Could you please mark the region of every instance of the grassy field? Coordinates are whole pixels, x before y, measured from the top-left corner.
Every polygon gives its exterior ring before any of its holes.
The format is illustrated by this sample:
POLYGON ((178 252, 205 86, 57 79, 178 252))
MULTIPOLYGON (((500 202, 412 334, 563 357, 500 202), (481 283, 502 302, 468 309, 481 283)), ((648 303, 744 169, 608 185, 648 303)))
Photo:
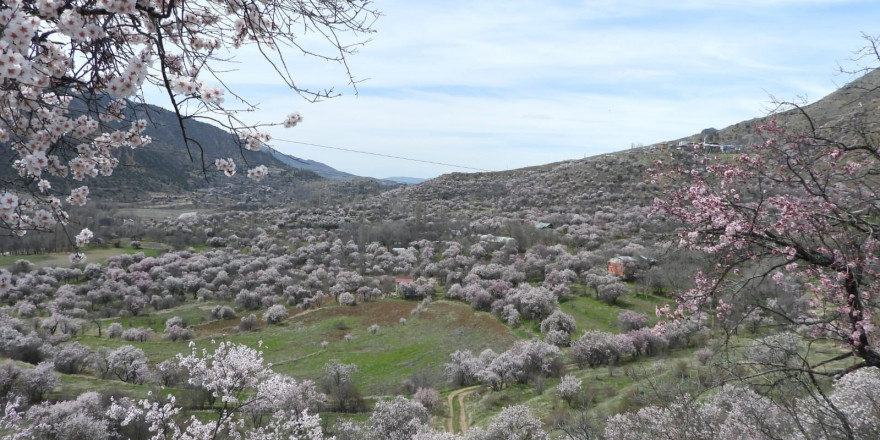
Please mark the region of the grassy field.
MULTIPOLYGON (((516 329, 510 328, 489 313, 474 311, 464 303, 442 300, 434 302, 418 314, 412 314, 418 303, 395 298, 363 303, 350 308, 333 304, 318 309, 305 311, 294 308, 289 309, 289 318, 280 324, 270 326, 260 321, 256 328, 246 332, 237 332, 235 327, 249 311, 238 311, 238 317, 225 320, 215 320, 209 315, 216 302, 187 302, 176 307, 143 315, 101 320, 104 331, 110 323, 119 322, 124 328, 139 327, 154 329, 155 335, 147 342, 131 342, 99 337, 96 323, 90 323, 86 334, 77 338, 93 348, 104 347, 112 349, 122 345, 131 344, 144 350, 152 362, 157 363, 188 350, 188 342, 170 342, 162 339, 165 321, 174 316, 179 316, 195 327, 197 345, 205 348, 214 340, 222 339, 254 346, 262 340, 266 362, 272 362, 274 370, 300 378, 320 379, 324 364, 333 359, 359 365, 357 384, 365 395, 391 395, 401 391, 401 382, 415 374, 422 374, 433 379, 438 390, 448 390, 450 385, 443 380, 443 365, 454 350, 467 349, 477 354, 488 347, 500 353, 510 347, 515 340, 538 336, 538 322, 528 322, 516 329), (376 334, 369 333, 367 329, 374 324, 380 327, 376 334), (322 349, 322 341, 329 343, 322 349)), ((616 315, 627 308, 652 314, 654 306, 665 303, 665 298, 628 296, 614 305, 608 305, 590 297, 570 296, 561 303, 562 309, 574 317, 580 331, 588 329, 616 331, 616 315)), ((262 311, 255 311, 256 316, 261 317, 262 311)))
MULTIPOLYGON (((477 354, 488 347, 501 353, 517 340, 538 336, 539 323, 527 321, 513 330, 491 314, 475 311, 463 302, 439 300, 417 313, 412 313, 419 303, 396 298, 389 298, 348 307, 330 303, 318 309, 304 311, 291 308, 287 319, 278 325, 268 325, 261 321, 253 330, 238 332, 236 327, 241 317, 251 312, 239 310, 236 319, 212 320, 210 313, 216 302, 187 302, 176 307, 139 316, 101 320, 104 330, 111 322, 119 322, 125 327, 150 327, 157 333, 147 342, 128 342, 97 335, 97 325, 90 323, 86 334, 75 338, 95 349, 102 347, 110 349, 129 344, 143 349, 153 364, 189 351, 188 341, 172 342, 163 340, 164 322, 172 316, 180 316, 195 327, 197 347, 209 349, 215 341, 226 340, 254 347, 262 340, 265 361, 272 364, 272 370, 301 379, 321 380, 323 366, 332 359, 359 365, 356 386, 368 400, 405 392, 402 382, 418 375, 428 378, 444 395, 454 389, 444 380, 443 365, 454 350, 467 349, 477 354), (367 330, 374 323, 380 327, 374 335, 367 330)), ((475 426, 485 425, 503 406, 520 403, 530 406, 538 417, 549 419, 569 409, 554 390, 559 379, 547 378, 540 384, 516 384, 496 393, 482 386, 465 395, 467 419, 475 426)), ((646 369, 655 363, 667 364, 677 359, 697 368, 691 350, 680 350, 663 359, 640 360, 617 367, 612 376, 607 368, 579 370, 568 364, 568 371, 584 380, 584 386, 594 398, 590 407, 606 415, 627 406, 627 400, 643 385, 625 370, 646 369)), ((653 318, 654 306, 665 304, 667 298, 629 295, 612 306, 590 297, 570 296, 561 302, 562 310, 574 317, 580 331, 592 329, 616 332, 616 315, 627 309, 644 312, 653 318)), ((115 380, 102 381, 88 375, 66 375, 52 396, 69 397, 87 390, 112 391, 143 398, 154 387, 125 384, 115 380)), ((434 424, 445 426, 452 411, 444 407, 438 410, 434 424)), ((460 420, 453 420, 454 429, 461 430, 460 420)), ((168 389, 163 392, 186 393, 177 389, 168 389)), ((453 405, 461 405, 456 398, 453 405)))
MULTIPOLYGON (((87 247, 84 251, 87 258, 87 263, 102 263, 111 257, 124 254, 131 254, 142 252, 148 256, 156 256, 169 249, 169 247, 161 243, 149 242, 142 242, 141 248, 136 249, 129 246, 119 247, 108 247, 104 248, 94 247, 87 247)), ((6 255, 0 256, 0 268, 10 268, 19 260, 25 260, 29 261, 38 267, 71 267, 69 259, 71 252, 54 252, 56 253, 19 255, 6 255)))
POLYGON ((561 308, 564 312, 574 317, 579 332, 586 330, 600 330, 612 332, 617 332, 617 315, 624 310, 632 310, 648 314, 650 325, 656 324, 657 319, 655 313, 655 306, 661 306, 671 302, 672 299, 653 295, 634 295, 630 294, 620 298, 616 304, 610 305, 598 300, 591 296, 584 297, 578 296, 571 296, 560 302, 561 308))
MULTIPOLYGON (((265 360, 272 363, 275 371, 299 378, 320 379, 323 365, 332 359, 358 364, 357 385, 365 395, 389 395, 399 392, 401 382, 415 373, 423 373, 436 380, 435 386, 441 390, 450 387, 442 378, 443 365, 454 350, 469 349, 477 353, 488 347, 503 352, 517 339, 512 331, 489 314, 471 310, 465 303, 437 301, 415 316, 410 313, 419 303, 397 299, 387 299, 348 307, 335 305, 303 312, 291 308, 292 316, 279 325, 268 326, 261 322, 253 331, 233 332, 239 318, 211 322, 196 326, 197 337, 196 342, 199 347, 209 347, 212 340, 223 339, 255 347, 262 340, 265 360), (376 334, 369 333, 367 329, 372 323, 381 326, 376 334), (322 340, 329 342, 326 348, 321 347, 322 340), (351 335, 351 341, 345 341, 345 335, 351 335), (401 317, 407 320, 405 324, 400 323, 401 317)), ((208 320, 213 303, 187 303, 178 307, 143 316, 102 321, 104 328, 112 322, 121 322, 124 327, 150 327, 158 333, 150 342, 127 342, 98 336, 94 325, 78 340, 92 347, 116 348, 121 345, 130 344, 143 349, 152 362, 159 362, 181 352, 188 352, 188 342, 172 342, 160 340, 165 320, 173 316, 181 316, 193 324, 208 320)))

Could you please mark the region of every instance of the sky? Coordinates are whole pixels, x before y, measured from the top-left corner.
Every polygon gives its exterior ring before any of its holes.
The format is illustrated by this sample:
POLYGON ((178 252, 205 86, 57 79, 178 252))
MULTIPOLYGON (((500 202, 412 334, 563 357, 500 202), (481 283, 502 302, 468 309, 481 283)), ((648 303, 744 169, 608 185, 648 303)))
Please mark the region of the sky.
POLYGON ((273 147, 281 152, 317 161, 356 175, 375 177, 404 176, 428 178, 451 172, 498 171, 586 157, 688 136, 709 127, 720 128, 767 114, 772 98, 814 102, 852 79, 838 70, 855 68, 854 52, 865 45, 862 33, 879 35, 880 2, 835 0, 589 0, 585 1, 449 0, 376 0, 372 5, 382 12, 369 42, 347 60, 358 82, 356 91, 348 85, 339 65, 289 54, 289 70, 301 86, 333 87, 343 96, 312 104, 290 91, 253 57, 242 57, 240 70, 225 78, 231 89, 261 105, 259 110, 247 116, 249 122, 279 122, 295 110, 305 119, 298 127, 271 129, 273 147), (462 168, 328 149, 306 143, 467 167, 462 168))

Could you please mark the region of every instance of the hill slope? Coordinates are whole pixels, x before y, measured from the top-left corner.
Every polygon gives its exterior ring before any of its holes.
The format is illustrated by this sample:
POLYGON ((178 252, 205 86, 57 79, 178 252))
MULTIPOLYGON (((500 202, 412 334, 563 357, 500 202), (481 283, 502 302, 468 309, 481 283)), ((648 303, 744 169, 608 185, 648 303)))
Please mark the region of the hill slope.
MULTIPOLYGON (((244 175, 247 168, 265 164, 272 175, 287 177, 295 176, 309 180, 319 177, 310 171, 293 169, 264 151, 257 152, 241 149, 238 140, 228 132, 212 125, 188 119, 184 124, 189 138, 197 140, 188 146, 184 143, 178 120, 173 112, 151 105, 136 105, 137 118, 144 118, 150 122, 144 134, 152 138, 152 143, 137 149, 124 148, 118 151, 119 166, 115 169, 113 175, 76 182, 68 179, 50 179, 53 188, 61 192, 85 184, 89 186, 92 196, 124 201, 139 200, 147 197, 147 193, 154 192, 178 194, 231 181, 215 170, 213 164, 214 158, 234 158, 238 167, 238 174, 232 178, 232 182, 246 179, 244 175)), ((15 158, 15 154, 10 148, 1 148, 0 153, 0 163, 11 163, 15 158)), ((0 179, 12 179, 15 171, 9 166, 0 167, 0 179)))
POLYGON ((348 173, 337 170, 323 163, 312 160, 300 158, 282 153, 270 148, 264 146, 261 151, 266 153, 280 162, 292 168, 311 171, 318 175, 327 179, 336 180, 345 180, 359 177, 348 173))

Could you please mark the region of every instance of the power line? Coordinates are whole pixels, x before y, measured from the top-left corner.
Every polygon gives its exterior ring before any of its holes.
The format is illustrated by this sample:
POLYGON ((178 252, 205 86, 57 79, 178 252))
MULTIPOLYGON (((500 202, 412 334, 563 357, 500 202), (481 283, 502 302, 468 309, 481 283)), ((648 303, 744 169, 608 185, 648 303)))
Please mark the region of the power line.
POLYGON ((490 170, 482 169, 478 168, 452 164, 438 162, 404 157, 364 151, 346 148, 323 145, 305 142, 274 138, 271 140, 282 142, 297 144, 335 150, 357 153, 362 154, 382 157, 408 161, 417 162, 450 167, 485 172, 493 172, 490 170))

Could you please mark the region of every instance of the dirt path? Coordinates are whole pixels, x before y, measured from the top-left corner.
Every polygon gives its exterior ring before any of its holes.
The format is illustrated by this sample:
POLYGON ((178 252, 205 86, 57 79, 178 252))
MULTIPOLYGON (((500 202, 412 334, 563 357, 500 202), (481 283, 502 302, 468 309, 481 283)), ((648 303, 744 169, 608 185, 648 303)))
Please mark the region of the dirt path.
POLYGON ((466 434, 468 429, 467 412, 465 406, 465 398, 476 391, 482 386, 478 385, 455 390, 447 396, 447 402, 450 412, 450 416, 447 425, 447 432, 454 433, 456 415, 455 411, 454 400, 457 400, 459 405, 458 409, 459 431, 462 434, 466 434))

